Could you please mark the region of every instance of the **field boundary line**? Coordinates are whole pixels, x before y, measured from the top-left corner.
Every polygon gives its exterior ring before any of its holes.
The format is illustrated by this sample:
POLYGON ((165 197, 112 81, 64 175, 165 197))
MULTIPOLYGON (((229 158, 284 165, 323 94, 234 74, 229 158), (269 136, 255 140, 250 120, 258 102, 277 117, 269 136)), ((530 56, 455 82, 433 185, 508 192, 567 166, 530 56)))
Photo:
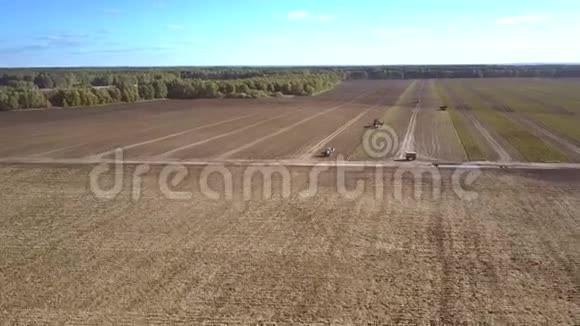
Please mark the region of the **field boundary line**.
MULTIPOLYGON (((259 113, 255 113, 251 114, 245 115, 238 117, 213 123, 206 124, 189 129, 161 137, 145 141, 124 146, 120 147, 123 151, 124 150, 130 149, 164 140, 180 136, 191 132, 224 124, 244 119, 250 117, 255 116, 259 113)), ((113 149, 108 151, 93 155, 89 155, 89 157, 103 157, 114 153, 118 149, 113 149)))
POLYGON ((400 158, 403 157, 406 151, 412 151, 414 148, 414 133, 416 125, 416 119, 420 110, 419 104, 413 110, 412 116, 409 121, 405 135, 398 152, 395 156, 400 158))
POLYGON ((318 117, 336 110, 343 106, 344 104, 326 110, 315 114, 299 121, 286 127, 282 128, 275 132, 259 138, 251 142, 239 147, 222 154, 217 157, 221 158, 226 158, 237 153, 254 146, 268 139, 276 136, 292 129, 299 125, 314 119, 318 117))
POLYGON ((464 133, 459 131, 467 128, 468 122, 466 117, 457 107, 451 93, 449 93, 449 87, 438 81, 434 82, 435 91, 442 104, 447 104, 449 108, 446 113, 451 121, 452 126, 463 153, 463 159, 468 160, 479 153, 481 158, 486 158, 485 153, 483 148, 479 146, 474 133, 464 133), (468 150, 469 148, 473 150, 468 150))
POLYGON ((453 127, 453 130, 456 140, 460 146, 461 149, 463 153, 463 157, 466 159, 468 159, 468 154, 466 149, 466 145, 464 142, 464 141, 459 134, 459 132, 457 129, 456 123, 454 121, 451 115, 451 113, 447 112, 446 113, 447 115, 450 120, 453 127))
MULTIPOLYGON (((390 122, 386 119, 386 115, 393 110, 399 107, 406 95, 414 86, 418 82, 415 80, 413 80, 399 93, 395 102, 391 104, 386 105, 383 107, 379 104, 374 105, 372 109, 377 109, 382 110, 382 114, 380 118, 383 122, 387 124, 390 122)), ((363 135, 358 143, 350 153, 346 156, 345 160, 350 161, 354 155, 359 156, 359 153, 363 152, 363 135)), ((368 158, 368 155, 364 154, 364 156, 368 158)))
MULTIPOLYGON (((452 89, 452 86, 446 85, 445 90, 451 96, 451 100, 458 109, 458 110, 473 126, 483 138, 487 144, 488 149, 496 153, 500 161, 507 162, 512 162, 513 158, 501 144, 491 134, 482 124, 476 114, 469 109, 465 107, 465 103, 463 99, 457 95, 454 89, 452 89)), ((483 154, 487 157, 489 155, 483 154)))
POLYGON ((343 132, 369 112, 374 108, 372 107, 365 110, 329 135, 308 149, 300 158, 303 159, 308 159, 312 157, 321 146, 330 141, 343 132))
POLYGON ((302 111, 298 110, 296 111, 282 114, 269 118, 262 120, 239 129, 228 132, 221 134, 199 141, 186 145, 182 146, 160 154, 154 156, 153 159, 161 159, 169 157, 173 154, 178 152, 184 150, 205 144, 212 141, 233 135, 240 132, 244 131, 265 123, 278 119, 286 117, 302 111))
POLYGON ((548 133, 553 137, 557 138, 557 142, 558 142, 567 147, 571 150, 575 152, 580 154, 580 147, 577 146, 578 142, 572 138, 571 138, 548 126, 534 118, 522 115, 518 115, 523 119, 528 121, 527 122, 531 123, 538 127, 548 137, 548 133))
POLYGON ((494 137, 490 133, 481 123, 477 117, 475 117, 473 112, 463 112, 469 118, 467 119, 471 120, 474 125, 491 146, 494 151, 498 154, 500 161, 508 162, 512 161, 512 157, 494 137))
POLYGON ((404 158, 404 153, 408 151, 412 151, 416 150, 415 147, 415 133, 417 117, 419 113, 422 109, 422 100, 425 83, 424 81, 421 81, 421 85, 419 91, 418 102, 413 110, 412 115, 409 121, 405 135, 398 152, 395 157, 404 158))
MULTIPOLYGON (((497 111, 497 113, 501 115, 515 124, 530 129, 526 129, 531 135, 535 136, 549 146, 556 146, 571 152, 570 154, 580 155, 580 148, 573 142, 557 131, 547 127, 539 121, 518 110, 512 110, 512 112, 497 111)), ((470 90, 483 100, 498 106, 504 103, 498 100, 497 97, 479 89, 471 88, 470 90)), ((507 94, 510 94, 525 101, 535 101, 534 99, 514 91, 507 94)), ((543 106, 545 103, 543 101, 539 103, 543 106)), ((568 156, 566 152, 561 154, 568 156)))
POLYGON ((388 161, 339 161, 293 160, 262 160, 234 159, 186 160, 130 160, 116 161, 112 159, 95 158, 89 159, 84 158, 76 159, 59 159, 24 157, 13 157, 9 158, 0 158, 0 166, 5 165, 27 164, 34 165, 93 165, 106 164, 139 165, 143 164, 152 165, 172 165, 197 166, 222 165, 243 166, 282 166, 309 167, 324 166, 333 167, 337 166, 352 167, 366 167, 371 168, 384 167, 427 168, 461 168, 465 169, 492 168, 502 169, 507 168, 556 169, 576 169, 580 170, 580 163, 552 163, 530 162, 503 162, 481 161, 451 162, 437 163, 436 167, 432 162, 424 162, 418 161, 410 162, 388 161))
POLYGON ((359 95, 348 101, 315 114, 299 121, 283 128, 282 128, 275 132, 264 136, 257 139, 251 142, 222 154, 218 156, 219 159, 223 159, 235 154, 244 150, 252 147, 270 138, 274 137, 290 130, 300 125, 316 118, 323 115, 327 114, 352 103, 358 99, 373 92, 365 92, 359 95))
POLYGON ((87 144, 89 143, 78 143, 78 144, 66 146, 58 148, 43 152, 34 154, 32 154, 29 156, 38 157, 45 156, 51 154, 63 151, 67 151, 65 150, 76 148, 87 144))
MULTIPOLYGON (((457 159, 468 160, 467 154, 465 149, 465 145, 458 132, 457 127, 451 115, 450 111, 455 109, 450 108, 443 111, 439 108, 438 114, 444 116, 440 119, 447 120, 450 125, 451 134, 448 135, 453 139, 448 139, 452 142, 454 142, 458 145, 456 146, 457 152, 451 151, 453 155, 457 154, 457 159)), ((439 90, 439 86, 435 80, 430 80, 427 84, 428 89, 433 99, 440 105, 447 103, 450 105, 449 101, 444 100, 441 95, 439 90)), ((436 146, 438 147, 437 151, 440 152, 441 150, 441 143, 437 142, 436 146)))

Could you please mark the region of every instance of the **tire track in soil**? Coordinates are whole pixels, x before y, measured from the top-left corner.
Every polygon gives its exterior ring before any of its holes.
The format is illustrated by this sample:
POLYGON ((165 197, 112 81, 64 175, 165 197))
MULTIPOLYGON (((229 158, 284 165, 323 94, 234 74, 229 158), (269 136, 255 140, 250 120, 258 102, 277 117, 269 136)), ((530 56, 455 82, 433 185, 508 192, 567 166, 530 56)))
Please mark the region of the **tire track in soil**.
MULTIPOLYGON (((217 126, 228 123, 240 120, 254 116, 255 116, 259 113, 253 113, 230 119, 203 125, 161 137, 141 142, 120 147, 123 151, 124 150, 130 149, 146 145, 168 139, 180 136, 185 134, 204 129, 217 126)), ((97 154, 87 157, 88 158, 102 158, 108 155, 115 153, 117 149, 113 149, 108 151, 97 154)))
POLYGON ((420 107, 414 108, 408 125, 406 133, 402 143, 396 156, 399 158, 404 158, 405 152, 409 152, 414 151, 415 147, 414 136, 416 124, 417 116, 420 110, 420 107))
MULTIPOLYGON (((406 93, 408 91, 413 87, 416 81, 407 83, 405 87, 401 89, 396 93, 398 95, 389 103, 382 103, 383 100, 388 99, 393 96, 392 93, 387 93, 385 97, 381 99, 375 104, 376 108, 374 109, 380 109, 380 106, 384 105, 386 106, 382 112, 382 116, 383 116, 392 109, 400 106, 399 103, 403 100, 406 93)), ((358 144, 354 146, 350 152, 344 160, 351 161, 353 156, 363 147, 363 141, 364 133, 358 137, 359 139, 358 144)), ((391 158, 386 156, 384 159, 391 158)))
POLYGON ((575 153, 577 158, 580 158, 580 148, 566 138, 560 136, 555 133, 551 130, 540 123, 530 118, 519 115, 517 117, 506 115, 510 118, 516 118, 522 123, 529 127, 532 131, 536 133, 541 134, 548 138, 553 142, 574 153, 575 153))
MULTIPOLYGON (((538 234, 538 238, 541 244, 559 266, 561 271, 569 277, 571 283, 574 284, 574 288, 566 292, 566 299, 570 302, 578 302, 578 295, 580 292, 580 275, 579 271, 580 267, 571 256, 563 255, 564 251, 558 249, 552 233, 546 231, 546 229, 543 225, 544 222, 540 220, 533 214, 528 214, 531 219, 531 223, 537 226, 538 230, 543 230, 538 234)), ((531 207, 527 208, 531 211, 537 210, 543 208, 536 202, 530 201, 529 204, 531 207)), ((574 316, 572 311, 570 311, 570 318, 574 321, 574 316)))
POLYGON ((300 158, 305 160, 310 159, 318 152, 322 149, 324 145, 329 143, 332 140, 347 130, 351 126, 361 119, 363 117, 373 110, 377 109, 378 105, 373 105, 372 107, 368 108, 349 121, 341 127, 334 132, 323 139, 314 145, 309 146, 305 153, 300 156, 300 158))
POLYGON ((483 311, 492 311, 498 308, 488 296, 488 290, 499 298, 503 298, 506 294, 501 284, 501 278, 498 272, 496 260, 487 247, 491 244, 485 235, 487 231, 476 218, 470 218, 469 207, 460 205, 459 209, 465 211, 464 218, 451 221, 447 218, 453 215, 445 202, 440 202, 436 211, 429 223, 427 230, 440 266, 440 292, 437 309, 439 317, 438 322, 446 325, 456 323, 465 316, 461 317, 456 315, 465 309, 459 306, 466 304, 465 300, 476 301, 480 304, 483 311))
POLYGON ((501 103, 494 97, 479 90, 470 88, 471 91, 477 96, 484 101, 490 102, 493 108, 499 111, 499 113, 514 123, 527 127, 526 129, 532 133, 537 137, 554 146, 565 151, 565 154, 575 161, 580 161, 580 148, 573 142, 572 142, 541 124, 533 119, 516 112, 507 105, 501 103))
POLYGON ((455 290, 453 286, 454 281, 451 276, 452 270, 447 257, 447 252, 445 244, 446 240, 452 242, 452 239, 447 239, 448 237, 446 231, 450 228, 444 224, 443 212, 437 212, 433 218, 429 227, 429 234, 436 250, 436 256, 441 266, 441 275, 440 279, 441 283, 439 300, 438 305, 438 311, 439 319, 444 322, 451 322, 450 305, 450 297, 452 297, 455 290))
POLYGON ((495 152, 500 162, 509 162, 514 161, 512 157, 506 150, 491 134, 481 123, 472 111, 470 107, 463 102, 452 89, 449 85, 445 85, 445 90, 450 96, 456 107, 463 115, 477 130, 483 138, 487 142, 488 148, 495 152))
POLYGON ((282 128, 275 132, 259 138, 251 142, 239 147, 222 154, 217 158, 224 159, 235 154, 252 147, 271 138, 281 134, 290 130, 300 125, 316 118, 334 111, 340 108, 343 105, 337 106, 315 114, 299 121, 286 127, 282 128))
POLYGON ((47 155, 76 148, 88 144, 86 143, 79 143, 77 144, 71 145, 63 147, 61 147, 47 151, 30 155, 28 156, 35 157, 43 157, 47 155))
POLYGON ((244 145, 219 155, 217 159, 225 159, 240 152, 250 148, 263 142, 269 139, 284 133, 298 126, 321 116, 328 114, 354 102, 358 99, 367 96, 375 91, 371 91, 369 92, 365 92, 348 101, 325 110, 303 119, 286 127, 282 128, 277 131, 264 136, 244 145))
POLYGON ((482 136, 486 139, 488 143, 493 149, 499 157, 499 161, 508 162, 513 161, 511 156, 499 143, 480 122, 477 118, 474 113, 469 110, 463 110, 468 118, 478 130, 482 136))
POLYGON ((343 132, 365 115, 375 107, 372 107, 365 110, 332 133, 311 147, 306 149, 306 152, 298 157, 301 159, 311 159, 315 154, 321 150, 322 146, 326 144, 343 132))
POLYGON ((402 159, 404 158, 406 152, 410 152, 415 151, 415 133, 417 117, 422 108, 422 98, 425 85, 425 81, 421 79, 421 85, 419 90, 417 94, 417 103, 413 111, 402 143, 396 155, 397 158, 402 159))
POLYGON ((434 80, 428 80, 423 93, 421 111, 417 118, 418 132, 415 136, 415 149, 418 155, 418 159, 430 161, 439 161, 458 162, 467 160, 467 155, 463 146, 461 140, 450 116, 448 111, 441 110, 442 100, 436 90, 436 86, 434 80))
POLYGON ((527 101, 539 104, 543 107, 545 108, 549 108, 548 112, 553 113, 555 113, 561 115, 574 116, 575 114, 564 107, 561 106, 556 104, 550 103, 550 104, 545 101, 545 100, 532 96, 520 93, 516 93, 515 95, 527 101))
MULTIPOLYGON (((383 113, 388 110, 393 106, 388 104, 384 102, 392 97, 392 93, 387 91, 382 90, 377 93, 383 93, 377 101, 373 103, 371 107, 366 110, 366 113, 362 114, 359 119, 373 111, 373 112, 382 110, 383 105, 387 107, 383 109, 383 113)), ((324 142, 319 143, 310 150, 315 151, 307 158, 312 158, 313 154, 317 151, 316 146, 320 147, 329 141, 335 138, 348 129, 347 127, 330 139, 324 142)), ((357 145, 351 149, 349 153, 345 157, 345 161, 349 161, 356 150, 357 145)), ((363 135, 362 134, 357 138, 362 139, 363 135)), ((401 96, 399 92, 399 96, 397 99, 401 96)), ((356 122, 354 120, 353 124, 356 122)))
POLYGON ((249 125, 242 128, 236 129, 232 131, 221 134, 199 141, 182 146, 160 154, 154 156, 153 159, 166 159, 174 154, 178 152, 198 146, 205 144, 212 141, 216 140, 236 134, 258 126, 269 122, 274 120, 284 118, 304 110, 296 110, 298 111, 284 113, 270 118, 265 119, 249 125))
MULTIPOLYGON (((51 145, 63 143, 78 142, 80 138, 87 137, 91 140, 95 137, 103 139, 103 128, 117 129, 124 131, 128 130, 133 132, 132 136, 137 129, 140 134, 151 130, 158 130, 171 125, 172 119, 181 112, 175 112, 175 108, 182 111, 186 108, 185 104, 174 104, 170 107, 165 107, 166 112, 149 112, 156 108, 140 105, 143 103, 124 103, 127 105, 136 106, 129 111, 123 111, 123 109, 101 112, 104 108, 95 109, 94 107, 88 107, 82 110, 66 109, 67 112, 47 112, 44 118, 50 120, 38 126, 30 125, 33 129, 45 129, 39 133, 24 136, 30 145, 36 145, 47 144, 51 145), (64 120, 50 121, 54 114, 61 113, 73 114, 78 112, 69 112, 72 111, 83 111, 81 116, 73 115, 67 119, 60 117, 64 120), (86 117, 93 117, 88 126, 80 127, 87 124, 86 117), (139 119, 134 119, 135 112, 139 113, 139 119), (142 109, 147 108, 147 112, 137 112, 142 109), (99 115, 95 116, 96 111, 99 111, 99 115), (91 113, 92 109, 96 110, 91 113)), ((28 125, 17 127, 21 130, 26 129, 28 125)), ((23 148, 21 144, 15 148, 23 148)), ((119 133, 115 133, 111 135, 119 135, 119 133)))

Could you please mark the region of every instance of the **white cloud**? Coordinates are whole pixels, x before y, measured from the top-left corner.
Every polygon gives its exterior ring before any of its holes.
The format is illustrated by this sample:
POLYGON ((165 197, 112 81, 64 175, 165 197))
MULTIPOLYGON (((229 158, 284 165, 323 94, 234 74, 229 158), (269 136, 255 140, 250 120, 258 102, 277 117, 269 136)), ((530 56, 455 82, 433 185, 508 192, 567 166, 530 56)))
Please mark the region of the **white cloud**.
POLYGON ((524 15, 520 16, 515 16, 502 18, 497 20, 497 23, 502 25, 523 24, 527 24, 542 23, 548 21, 550 17, 546 15, 524 15))
POLYGON ((290 19, 307 19, 311 17, 311 15, 309 12, 301 11, 297 11, 293 12, 289 12, 286 16, 290 19))
POLYGON ((180 31, 185 29, 184 26, 180 25, 173 24, 169 24, 167 27, 172 30, 176 31, 180 31))

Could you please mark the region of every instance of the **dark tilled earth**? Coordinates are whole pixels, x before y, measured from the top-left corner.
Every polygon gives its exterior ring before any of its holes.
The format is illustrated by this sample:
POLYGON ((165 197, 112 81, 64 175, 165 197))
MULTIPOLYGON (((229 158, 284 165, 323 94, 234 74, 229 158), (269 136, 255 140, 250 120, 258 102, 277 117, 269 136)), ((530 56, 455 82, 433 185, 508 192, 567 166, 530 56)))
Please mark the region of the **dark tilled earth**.
MULTIPOLYGON (((363 171, 345 170, 345 188, 339 187, 336 168, 320 173, 316 180, 311 177, 311 168, 288 168, 289 182, 274 176, 272 198, 262 197, 263 182, 259 176, 243 182, 248 166, 223 166, 220 174, 232 179, 232 198, 216 170, 204 182, 202 176, 210 171, 203 167, 186 167, 186 178, 169 186, 169 191, 190 191, 188 198, 170 199, 158 180, 165 180, 162 166, 153 166, 148 172, 136 173, 136 166, 125 166, 120 191, 110 198, 101 198, 91 191, 90 166, 3 165, 0 169, 0 319, 7 324, 193 324, 198 323, 249 324, 272 322, 279 324, 322 323, 350 324, 354 323, 525 324, 574 325, 580 312, 578 267, 580 250, 580 174, 575 170, 486 170, 467 184, 469 170, 425 170, 422 181, 406 170, 382 169, 382 179, 372 167, 363 171), (363 182, 362 193, 353 193, 357 181, 363 182), (289 184, 290 194, 282 196, 282 184, 289 184), (249 184, 244 201, 244 184, 249 184)), ((113 171, 96 177, 102 191, 113 189, 113 171)))

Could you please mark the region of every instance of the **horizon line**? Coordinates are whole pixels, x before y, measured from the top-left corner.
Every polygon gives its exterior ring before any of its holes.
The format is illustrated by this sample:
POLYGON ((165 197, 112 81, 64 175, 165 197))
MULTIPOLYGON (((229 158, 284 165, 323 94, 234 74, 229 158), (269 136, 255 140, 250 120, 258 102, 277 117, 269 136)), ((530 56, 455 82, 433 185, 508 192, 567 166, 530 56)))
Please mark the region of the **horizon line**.
POLYGON ((532 62, 526 63, 459 63, 455 64, 451 63, 445 64, 335 64, 293 65, 254 65, 250 64, 230 65, 146 65, 82 65, 60 66, 0 66, 0 69, 68 69, 97 68, 221 68, 225 67, 246 68, 260 67, 261 68, 288 68, 345 67, 424 67, 429 66, 433 67, 456 66, 580 66, 580 62, 532 62))

